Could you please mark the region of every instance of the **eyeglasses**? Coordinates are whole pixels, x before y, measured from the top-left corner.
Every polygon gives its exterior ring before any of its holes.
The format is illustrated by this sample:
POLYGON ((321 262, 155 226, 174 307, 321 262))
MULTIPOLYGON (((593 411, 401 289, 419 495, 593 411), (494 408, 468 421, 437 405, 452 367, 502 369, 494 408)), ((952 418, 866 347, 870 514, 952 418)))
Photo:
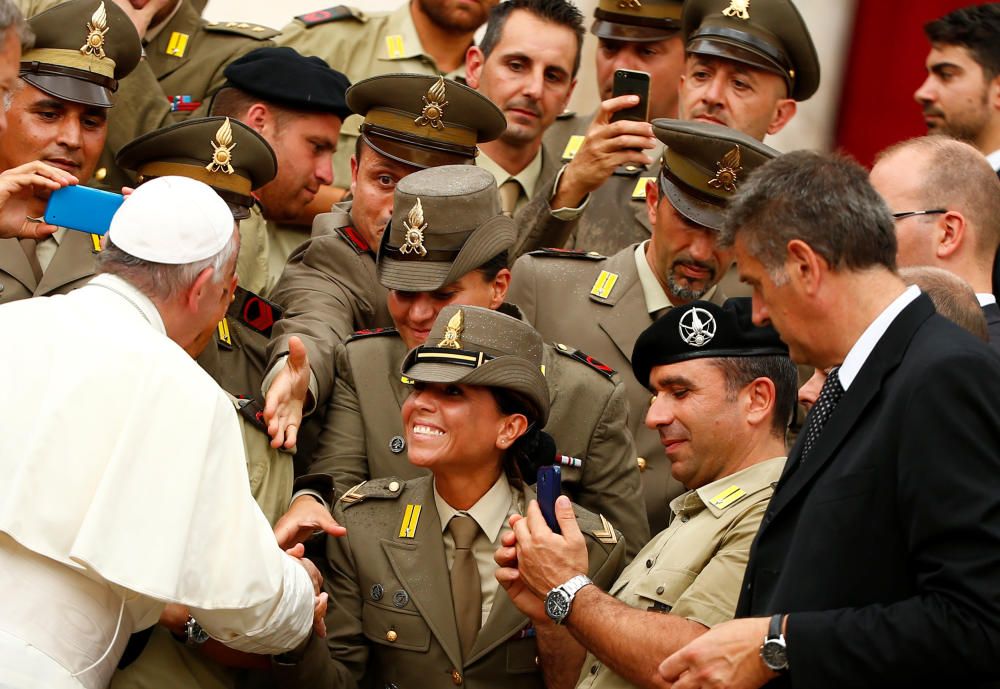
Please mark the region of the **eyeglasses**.
POLYGON ((932 209, 928 210, 922 210, 898 212, 891 214, 894 220, 904 219, 909 217, 916 216, 939 214, 943 214, 949 211, 946 209, 932 209))

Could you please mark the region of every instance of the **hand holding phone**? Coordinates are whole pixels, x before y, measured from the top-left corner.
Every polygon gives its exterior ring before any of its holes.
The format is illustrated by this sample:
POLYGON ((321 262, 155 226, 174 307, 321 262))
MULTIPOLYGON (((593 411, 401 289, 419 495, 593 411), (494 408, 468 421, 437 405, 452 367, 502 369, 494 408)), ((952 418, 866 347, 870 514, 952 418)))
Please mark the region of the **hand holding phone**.
POLYGON ((555 501, 561 494, 561 468, 556 465, 548 465, 538 468, 536 485, 537 501, 543 516, 551 530, 556 533, 561 533, 555 512, 555 501))
POLYGON ((620 69, 615 71, 612 96, 617 97, 625 95, 637 95, 640 99, 639 103, 631 107, 617 111, 611 117, 612 122, 623 120, 646 122, 648 118, 648 113, 650 82, 650 75, 645 72, 620 69))
POLYGON ((104 235, 110 227, 111 220, 125 198, 121 195, 80 185, 62 187, 52 192, 45 211, 44 221, 49 224, 98 235, 104 235))

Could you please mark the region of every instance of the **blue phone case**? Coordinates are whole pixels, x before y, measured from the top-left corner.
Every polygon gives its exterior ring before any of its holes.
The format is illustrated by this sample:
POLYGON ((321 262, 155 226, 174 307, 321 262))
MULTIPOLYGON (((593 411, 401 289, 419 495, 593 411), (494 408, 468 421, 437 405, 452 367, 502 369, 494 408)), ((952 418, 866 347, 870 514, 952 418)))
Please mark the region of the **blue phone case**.
POLYGON ((103 235, 108 231, 113 216, 125 199, 122 195, 78 185, 64 187, 51 193, 44 215, 44 221, 50 224, 88 233, 103 235))
POLYGON ((555 513, 555 502, 561 493, 561 470, 559 466, 549 465, 538 468, 536 485, 537 499, 540 509, 549 527, 556 533, 561 533, 555 513))

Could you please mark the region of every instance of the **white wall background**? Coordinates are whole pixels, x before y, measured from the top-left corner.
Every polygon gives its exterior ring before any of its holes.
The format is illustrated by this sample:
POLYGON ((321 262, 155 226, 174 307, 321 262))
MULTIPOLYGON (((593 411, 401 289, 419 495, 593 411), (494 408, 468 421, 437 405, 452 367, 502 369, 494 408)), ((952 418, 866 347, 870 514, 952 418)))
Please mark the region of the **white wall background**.
MULTIPOLYGON (((855 0, 796 0, 796 4, 809 27, 821 61, 822 77, 819 92, 808 101, 800 105, 798 114, 783 132, 767 141, 782 152, 800 148, 828 148, 832 143, 835 114, 841 87, 841 78, 846 59, 855 0)), ((209 20, 244 20, 281 28, 296 15, 338 4, 351 4, 367 12, 390 11, 407 0, 252 0, 210 0, 204 14, 209 20)), ((588 34, 578 87, 571 107, 579 112, 590 112, 594 109, 597 98, 593 75, 593 57, 596 40, 588 34)), ((575 0, 590 21, 596 0, 575 0)))

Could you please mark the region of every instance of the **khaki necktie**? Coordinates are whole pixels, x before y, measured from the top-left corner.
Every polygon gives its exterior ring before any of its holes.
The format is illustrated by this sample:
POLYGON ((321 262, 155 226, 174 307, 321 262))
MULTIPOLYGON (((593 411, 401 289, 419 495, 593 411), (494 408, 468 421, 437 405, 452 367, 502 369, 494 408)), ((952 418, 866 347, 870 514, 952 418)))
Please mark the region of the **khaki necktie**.
POLYGON ((472 648, 481 625, 482 615, 482 603, 481 582, 477 564, 471 549, 473 543, 480 530, 478 523, 472 517, 465 515, 455 515, 447 525, 455 542, 455 553, 450 575, 453 601, 463 658, 467 657, 472 648))
POLYGON ((36 282, 40 282, 43 276, 43 272, 36 252, 37 240, 33 238, 23 238, 18 241, 22 249, 35 276, 36 282))
POLYGON ((505 216, 512 217, 515 211, 520 195, 520 183, 511 177, 499 187, 502 211, 505 216))

